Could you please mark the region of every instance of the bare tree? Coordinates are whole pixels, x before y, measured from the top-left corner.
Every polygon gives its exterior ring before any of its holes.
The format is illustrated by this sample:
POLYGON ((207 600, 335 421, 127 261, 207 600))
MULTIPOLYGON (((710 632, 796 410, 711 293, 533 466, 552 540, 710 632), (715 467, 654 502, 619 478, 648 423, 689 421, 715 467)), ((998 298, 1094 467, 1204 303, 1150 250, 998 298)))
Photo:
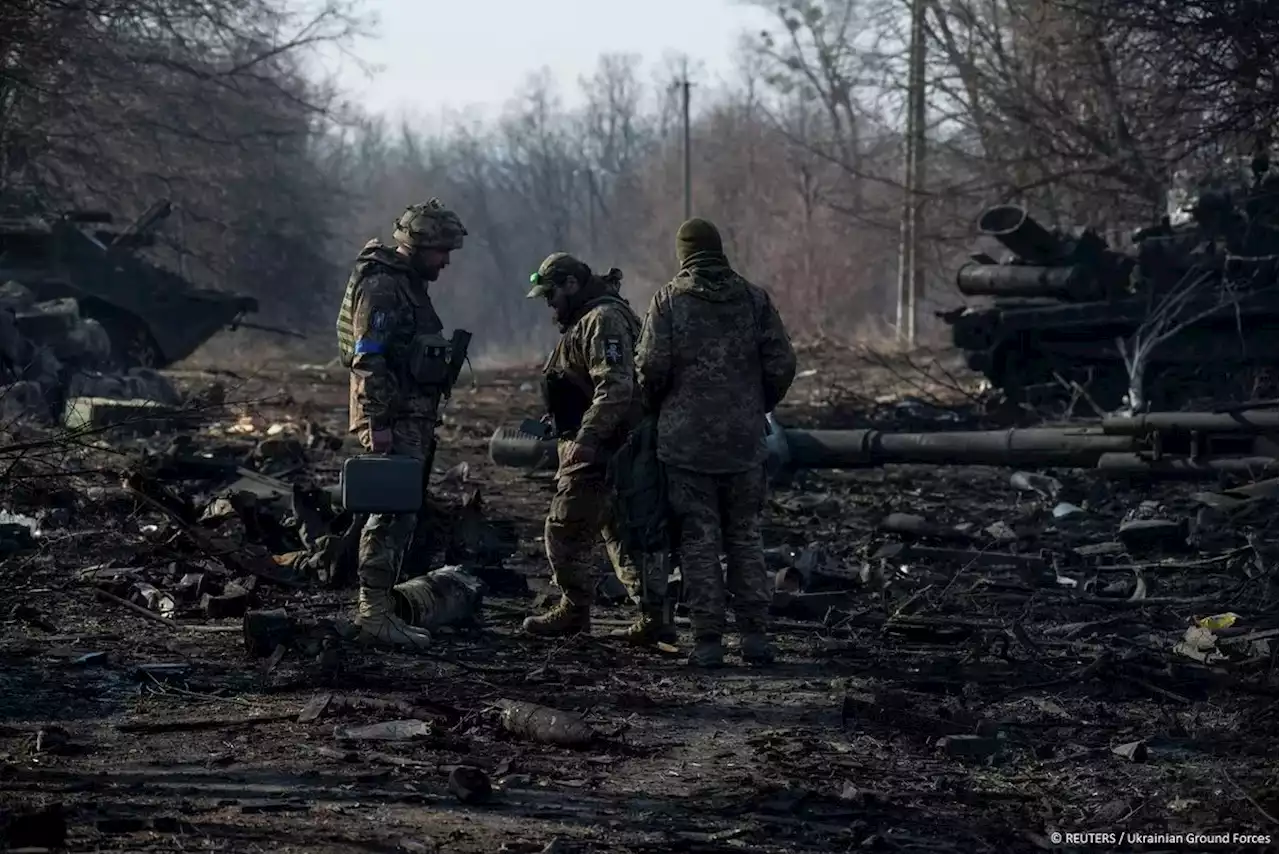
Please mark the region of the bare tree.
POLYGON ((1275 4, 1261 0, 1190 0, 1184 3, 1165 0, 1058 0, 1065 9, 1092 22, 1095 29, 1120 40, 1128 62, 1141 65, 1146 72, 1138 82, 1160 96, 1154 106, 1167 110, 1162 114, 1171 131, 1174 156, 1216 160, 1227 154, 1266 150, 1274 141, 1278 107, 1277 86, 1278 23, 1280 14, 1275 4))
POLYGON ((595 73, 580 82, 586 102, 575 131, 579 144, 580 175, 587 228, 586 242, 591 251, 615 251, 647 211, 635 203, 643 162, 653 153, 656 137, 653 116, 645 112, 645 89, 637 75, 639 60, 636 56, 608 54, 601 56, 595 73), (614 205, 615 200, 632 200, 630 204, 614 205))
POLYGON ((307 78, 302 56, 321 43, 341 43, 358 34, 347 0, 325 0, 319 6, 288 6, 278 0, 55 0, 51 2, 5 4, 0 32, 0 193, 21 194, 51 208, 85 204, 133 216, 161 194, 175 201, 178 228, 161 233, 168 246, 156 256, 202 284, 248 291, 258 297, 268 311, 305 324, 315 303, 298 299, 277 284, 286 280, 313 281, 333 274, 326 246, 334 226, 327 202, 340 189, 331 172, 316 168, 322 131, 337 118, 331 89, 307 78))
MULTIPOLYGON (((1143 412, 1148 406, 1147 392, 1150 368, 1161 350, 1209 317, 1231 313, 1254 290, 1248 282, 1233 283, 1224 276, 1224 268, 1239 266, 1249 270, 1249 278, 1275 276, 1276 256, 1244 258, 1218 255, 1198 264, 1187 271, 1171 289, 1153 296, 1150 308, 1141 326, 1126 339, 1118 338, 1115 343, 1124 363, 1128 384, 1125 410, 1131 413, 1143 412)), ((1243 337, 1246 331, 1239 328, 1238 333, 1243 337)))
MULTIPOLYGON (((1261 97, 1274 88, 1274 27, 1239 32, 1205 0, 1195 0, 1161 17, 1168 0, 999 0, 926 0, 929 173, 922 199, 927 306, 957 304, 951 277, 971 243, 974 218, 987 205, 1011 200, 1047 213, 1052 226, 1087 225, 1109 233, 1151 223, 1172 174, 1204 163, 1209 152, 1249 150, 1256 128, 1275 125, 1275 112, 1261 97), (1193 41, 1203 29, 1208 47, 1194 50, 1193 41)), ((768 33, 755 38, 734 84, 717 90, 696 69, 692 120, 694 209, 721 225, 736 266, 771 290, 796 334, 851 338, 879 333, 891 311, 902 191, 909 13, 908 0, 783 0, 768 33)), ((582 253, 593 264, 622 266, 628 274, 624 290, 638 302, 673 273, 673 233, 682 215, 680 110, 671 85, 682 60, 669 56, 647 75, 634 57, 606 56, 582 84, 583 109, 565 109, 547 78, 535 76, 496 122, 466 122, 436 136, 381 134, 376 145, 384 165, 367 164, 368 178, 344 174, 343 181, 378 200, 354 208, 388 219, 415 193, 447 194, 473 229, 468 248, 455 257, 457 288, 440 287, 440 300, 460 323, 476 323, 477 345, 532 355, 555 335, 542 310, 517 296, 531 266, 555 248, 582 253), (407 167, 388 180, 386 165, 406 158, 432 168, 407 167)), ((1152 321, 1127 353, 1158 352, 1160 317, 1175 316, 1174 327, 1196 313, 1161 315, 1153 303, 1152 321)), ((1224 0, 1237 18, 1250 9, 1249 0, 1224 0)), ((927 335, 940 331, 926 314, 922 319, 927 335)), ((357 133, 339 145, 360 149, 357 133)))

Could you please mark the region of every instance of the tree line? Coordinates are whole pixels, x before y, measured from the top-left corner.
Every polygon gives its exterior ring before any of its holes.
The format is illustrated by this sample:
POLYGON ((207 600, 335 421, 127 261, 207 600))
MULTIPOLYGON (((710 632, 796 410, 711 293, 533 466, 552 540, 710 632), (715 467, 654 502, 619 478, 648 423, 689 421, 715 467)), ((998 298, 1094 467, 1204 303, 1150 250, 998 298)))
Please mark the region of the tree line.
MULTIPOLYGON (((318 46, 355 47, 364 36, 360 0, 13 0, 0 6, 0 197, 33 199, 47 208, 99 207, 133 217, 160 195, 176 202, 155 257, 199 284, 256 295, 267 321, 308 331, 320 356, 332 349, 331 324, 350 263, 368 237, 389 237, 391 222, 407 203, 436 195, 461 214, 471 236, 435 290, 445 324, 471 329, 481 354, 522 358, 542 349, 554 333, 544 307, 523 300, 528 274, 551 250, 570 250, 596 266, 624 269, 623 293, 641 310, 653 289, 674 273, 674 231, 683 217, 683 132, 675 62, 648 69, 634 56, 602 55, 593 74, 581 81, 556 81, 536 70, 495 121, 458 120, 432 131, 362 113, 330 82, 308 74, 318 46), (577 106, 565 106, 569 86, 578 89, 577 106)), ((1017 201, 1050 226, 1092 226, 1112 235, 1150 222, 1164 212, 1166 190, 1182 176, 1230 170, 1274 146, 1277 124, 1275 3, 1242 0, 787 0, 770 4, 774 23, 761 33, 745 33, 734 80, 720 86, 696 77, 690 130, 693 211, 719 224, 734 266, 772 292, 796 336, 883 340, 892 334, 904 204, 919 206, 924 291, 921 324, 927 337, 940 333, 931 311, 961 302, 950 282, 974 242, 973 221, 986 205, 1017 201), (909 194, 904 179, 912 13, 923 33, 926 164, 909 194)))

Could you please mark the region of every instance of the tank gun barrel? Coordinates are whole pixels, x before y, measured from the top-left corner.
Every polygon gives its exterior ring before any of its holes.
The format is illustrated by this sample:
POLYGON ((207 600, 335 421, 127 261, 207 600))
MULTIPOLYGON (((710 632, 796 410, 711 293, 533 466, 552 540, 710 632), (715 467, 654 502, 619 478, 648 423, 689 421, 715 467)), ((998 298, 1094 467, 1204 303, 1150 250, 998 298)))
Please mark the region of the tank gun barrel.
MULTIPOLYGON (((1105 474, 1187 478, 1212 477, 1223 471, 1275 474, 1277 466, 1276 435, 1280 420, 1275 410, 1246 410, 1230 413, 1153 413, 1132 417, 1114 417, 1089 426, 922 433, 902 433, 872 429, 836 430, 785 429, 771 418, 767 444, 770 470, 819 469, 868 469, 890 464, 987 465, 1027 468, 1095 468, 1105 474)), ((490 439, 490 458, 496 465, 551 469, 555 468, 555 440, 540 439, 510 427, 500 427, 490 439)))
POLYGON ((869 429, 847 430, 784 430, 791 466, 798 468, 823 469, 857 469, 892 464, 994 465, 1062 467, 1088 467, 1104 453, 1129 451, 1133 444, 1127 436, 1110 436, 1090 428, 1029 428, 991 431, 923 433, 895 433, 869 429))
POLYGON ((1101 423, 1102 432, 1112 435, 1139 435, 1155 433, 1177 434, 1184 433, 1275 435, 1280 431, 1280 411, 1272 409, 1242 409, 1228 412, 1160 412, 1129 416, 1116 415, 1105 417, 1101 423))
POLYGON ((957 274, 957 286, 961 293, 970 296, 1023 297, 1050 297, 1065 300, 1086 300, 1103 297, 1100 281, 1081 266, 999 265, 970 262, 961 267, 957 274))
POLYGON ((978 219, 978 228, 981 233, 995 239, 1020 258, 1033 264, 1050 265, 1061 256, 1063 247, 1060 241, 1031 217, 1025 209, 1016 205, 999 205, 986 209, 978 219))

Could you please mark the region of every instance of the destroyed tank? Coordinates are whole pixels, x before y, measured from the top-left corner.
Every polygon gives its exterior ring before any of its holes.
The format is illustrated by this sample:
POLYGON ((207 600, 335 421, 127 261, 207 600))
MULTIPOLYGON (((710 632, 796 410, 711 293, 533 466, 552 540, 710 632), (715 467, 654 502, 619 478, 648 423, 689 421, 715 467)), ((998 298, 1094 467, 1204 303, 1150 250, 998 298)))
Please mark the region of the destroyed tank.
POLYGON ((1192 206, 1174 205, 1158 224, 1132 233, 1132 249, 1118 251, 1091 229, 1074 235, 1046 230, 1022 207, 1005 204, 986 209, 978 220, 978 232, 999 242, 1012 255, 1000 260, 979 252, 957 272, 957 288, 965 296, 990 298, 986 307, 966 306, 938 314, 951 327, 953 344, 966 352, 969 366, 984 375, 1014 403, 1043 403, 1070 398, 1079 385, 1098 406, 1110 412, 1123 404, 1130 384, 1120 341, 1131 354, 1135 340, 1154 341, 1144 372, 1147 404, 1179 409, 1189 399, 1206 397, 1218 401, 1274 397, 1277 359, 1277 179, 1268 159, 1253 160, 1251 182, 1203 182, 1192 206))
POLYGON ((163 368, 186 357, 224 328, 234 327, 244 314, 257 311, 257 301, 251 297, 196 287, 188 280, 145 259, 137 250, 154 244, 154 230, 168 217, 172 206, 168 200, 159 200, 123 230, 110 229, 114 216, 104 211, 77 210, 54 214, 32 213, 32 205, 0 207, 0 283, 9 291, 29 291, 15 301, 18 328, 34 334, 47 319, 40 303, 65 305, 74 299, 79 316, 97 321, 109 337, 113 363, 120 367, 163 368))

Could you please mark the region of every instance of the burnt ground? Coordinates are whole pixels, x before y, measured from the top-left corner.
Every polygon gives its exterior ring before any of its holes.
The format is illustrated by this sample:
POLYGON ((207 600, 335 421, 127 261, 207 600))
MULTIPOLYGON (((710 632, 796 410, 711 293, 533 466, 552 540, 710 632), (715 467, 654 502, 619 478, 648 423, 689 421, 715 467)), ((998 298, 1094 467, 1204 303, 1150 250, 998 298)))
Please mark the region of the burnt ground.
MULTIPOLYGON (((393 852, 745 852, 1127 850, 1272 850, 1277 829, 1276 528, 1274 493, 1260 502, 1201 495, 1222 485, 1103 482, 1089 472, 1053 471, 1063 490, 1054 500, 1011 486, 1009 469, 903 466, 860 472, 805 473, 771 496, 765 540, 786 591, 800 585, 810 596, 778 600, 779 662, 763 669, 732 665, 720 672, 691 672, 681 657, 628 649, 604 636, 629 610, 601 606, 593 636, 560 643, 521 637, 518 622, 536 607, 533 595, 487 595, 481 631, 438 632, 435 650, 423 656, 373 651, 343 641, 319 656, 290 649, 279 662, 247 657, 239 618, 209 619, 182 601, 166 623, 95 595, 102 578, 145 580, 164 593, 186 572, 232 575, 264 552, 237 539, 197 547, 178 523, 119 487, 137 449, 164 447, 165 436, 61 452, 54 477, 51 450, 7 451, 3 509, 40 519, 35 547, 0 558, 5 597, 0 653, 0 805, 9 816, 0 845, 55 849, 61 826, 70 851, 393 852), (492 708, 505 698, 582 713, 602 737, 579 749, 542 744, 504 732, 492 708), (339 740, 336 729, 415 716, 431 721, 412 741, 339 740), (494 788, 488 801, 464 805, 448 788, 457 765, 484 769, 494 788), (408 704, 394 710, 329 708, 298 719, 310 699, 330 692, 408 704), (1170 519, 1153 543, 1117 542, 1117 525, 1133 516, 1170 519), (1225 842, 1127 842, 1119 833, 1226 834, 1225 842), (913 535, 884 530, 888 513, 917 514, 913 535), (1196 620, 1230 612, 1235 618, 1197 629, 1196 620), (1051 511, 1062 501, 1078 508, 1060 520, 1051 511), (61 819, 31 811, 59 804, 61 819)), ((538 540, 551 478, 490 464, 486 446, 492 430, 536 411, 531 371, 486 372, 451 402, 436 465, 437 494, 455 499, 478 488, 487 522, 515 527, 520 542, 502 566, 537 583, 547 575, 538 540)), ((342 375, 291 367, 244 378, 187 373, 178 379, 196 391, 218 378, 236 403, 194 433, 197 447, 250 449, 303 428, 341 435, 346 393, 342 375)), ((837 428, 870 417, 952 428, 969 417, 918 405, 873 404, 834 359, 807 354, 783 423, 837 428)), ((252 605, 322 618, 350 613, 355 589, 257 584, 252 605)), ((312 448, 302 462, 274 470, 283 478, 333 481, 342 455, 312 448)), ((172 481, 200 504, 216 487, 172 481)))

